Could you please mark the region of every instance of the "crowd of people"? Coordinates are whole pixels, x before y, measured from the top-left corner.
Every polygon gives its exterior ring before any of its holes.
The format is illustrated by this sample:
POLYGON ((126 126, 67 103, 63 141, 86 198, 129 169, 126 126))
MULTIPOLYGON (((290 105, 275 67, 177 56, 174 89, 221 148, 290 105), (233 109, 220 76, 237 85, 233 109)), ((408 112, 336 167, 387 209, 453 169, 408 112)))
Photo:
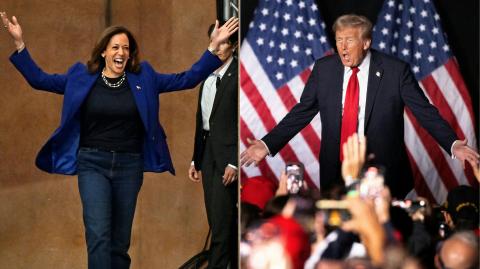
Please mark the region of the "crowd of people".
POLYGON ((365 159, 366 139, 353 135, 348 139, 343 148, 342 176, 347 186, 343 189, 324 193, 304 188, 295 194, 288 190, 288 175, 283 171, 278 186, 274 181, 262 177, 242 179, 241 198, 241 242, 240 251, 242 268, 305 268, 309 269, 330 268, 478 268, 479 216, 479 193, 473 187, 461 185, 451 190, 445 202, 439 205, 420 197, 415 200, 397 200, 392 198, 389 188, 378 183, 378 179, 383 180, 381 170, 369 165, 365 159))

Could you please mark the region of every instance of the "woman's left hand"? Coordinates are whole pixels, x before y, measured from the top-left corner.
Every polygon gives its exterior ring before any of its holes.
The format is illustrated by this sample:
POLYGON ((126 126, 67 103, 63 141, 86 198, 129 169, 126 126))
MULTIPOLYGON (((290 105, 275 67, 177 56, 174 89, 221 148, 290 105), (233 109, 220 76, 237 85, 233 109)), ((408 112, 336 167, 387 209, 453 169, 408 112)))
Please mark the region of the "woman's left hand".
POLYGON ((21 50, 25 45, 24 45, 22 28, 18 22, 17 18, 14 16, 12 17, 12 21, 9 20, 7 14, 4 12, 0 12, 0 16, 5 29, 8 31, 12 38, 17 49, 17 50, 21 50))
POLYGON ((216 21, 214 30, 213 31, 211 35, 211 39, 209 48, 214 49, 212 50, 217 50, 219 45, 224 42, 233 34, 238 30, 239 26, 239 20, 240 19, 233 17, 226 21, 225 24, 220 27, 219 28, 219 24, 218 20, 216 21))

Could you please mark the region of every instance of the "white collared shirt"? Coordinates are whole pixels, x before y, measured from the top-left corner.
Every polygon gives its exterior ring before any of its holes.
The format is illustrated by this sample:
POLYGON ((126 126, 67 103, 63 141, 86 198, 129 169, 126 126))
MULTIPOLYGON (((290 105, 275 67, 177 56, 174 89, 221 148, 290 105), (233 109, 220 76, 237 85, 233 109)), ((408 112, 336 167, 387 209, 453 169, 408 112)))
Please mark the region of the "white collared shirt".
MULTIPOLYGON (((364 135, 365 115, 365 111, 366 101, 368 82, 369 70, 371 55, 370 51, 368 51, 367 54, 360 65, 358 66, 359 70, 357 76, 359 83, 359 107, 357 131, 360 137, 364 135)), ((351 75, 352 75, 352 71, 350 67, 344 67, 344 73, 342 91, 342 116, 343 114, 343 110, 346 92, 349 80, 351 75)))
MULTIPOLYGON (((209 121, 216 93, 216 83, 217 77, 221 79, 228 69, 233 59, 233 56, 231 56, 224 65, 210 75, 205 81, 203 88, 201 100, 202 120, 203 125, 203 129, 208 131, 210 130, 209 121)), ((227 165, 237 170, 237 167, 231 164, 227 165)), ((194 161, 192 161, 190 165, 194 165, 194 161)))
POLYGON ((223 75, 225 74, 233 59, 231 56, 227 61, 222 67, 211 74, 205 81, 203 88, 201 100, 202 119, 203 125, 203 129, 208 131, 210 130, 209 121, 217 89, 216 88, 216 84, 217 78, 222 79, 223 75))

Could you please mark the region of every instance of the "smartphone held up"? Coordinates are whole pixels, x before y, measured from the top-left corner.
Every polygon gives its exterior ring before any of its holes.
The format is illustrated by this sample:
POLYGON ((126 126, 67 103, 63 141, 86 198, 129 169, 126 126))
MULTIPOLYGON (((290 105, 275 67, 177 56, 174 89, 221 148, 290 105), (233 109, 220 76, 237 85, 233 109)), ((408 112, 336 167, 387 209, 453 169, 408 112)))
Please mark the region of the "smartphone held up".
POLYGON ((285 172, 287 176, 287 189, 289 194, 298 194, 301 190, 305 188, 304 175, 304 166, 302 163, 298 162, 291 162, 287 163, 285 168, 285 172))

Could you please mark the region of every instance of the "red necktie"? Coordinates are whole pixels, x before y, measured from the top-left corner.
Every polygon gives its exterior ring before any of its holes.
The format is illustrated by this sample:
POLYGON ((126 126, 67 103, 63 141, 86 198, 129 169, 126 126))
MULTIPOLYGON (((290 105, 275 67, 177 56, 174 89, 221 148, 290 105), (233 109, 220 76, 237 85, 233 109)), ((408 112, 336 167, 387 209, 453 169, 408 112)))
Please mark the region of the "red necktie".
POLYGON ((342 145, 347 141, 348 137, 357 132, 358 119, 359 97, 359 84, 357 74, 359 71, 358 67, 352 67, 352 72, 347 87, 346 96, 345 96, 343 113, 342 122, 341 132, 340 149, 340 160, 343 161, 343 152, 342 145))

